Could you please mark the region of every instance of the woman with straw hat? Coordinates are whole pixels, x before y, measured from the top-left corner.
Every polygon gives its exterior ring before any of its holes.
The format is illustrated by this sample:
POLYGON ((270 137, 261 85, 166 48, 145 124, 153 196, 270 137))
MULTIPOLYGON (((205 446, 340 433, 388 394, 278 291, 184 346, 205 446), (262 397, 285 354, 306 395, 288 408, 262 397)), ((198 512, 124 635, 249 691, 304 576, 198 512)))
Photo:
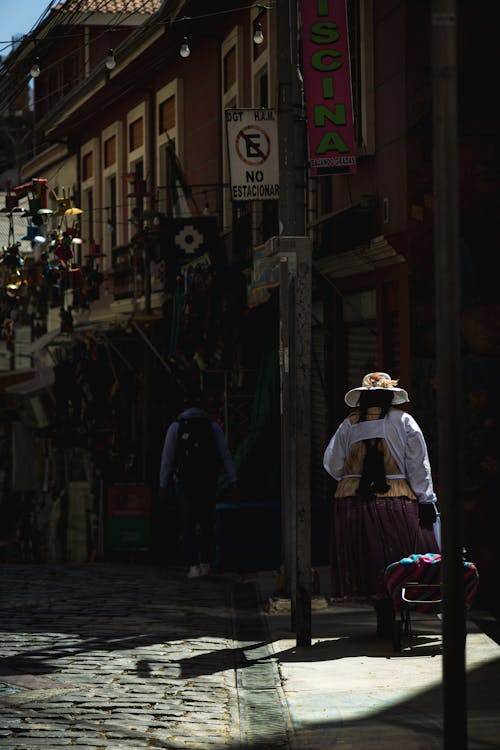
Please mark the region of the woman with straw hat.
POLYGON ((331 557, 332 577, 332 600, 369 601, 377 612, 377 633, 384 637, 391 637, 394 614, 384 583, 384 572, 387 565, 411 553, 439 552, 438 517, 427 448, 422 431, 413 417, 398 407, 409 401, 408 393, 385 372, 372 372, 364 376, 360 387, 353 388, 345 394, 345 403, 354 410, 340 425, 326 448, 323 464, 325 469, 337 482, 333 504, 331 557))

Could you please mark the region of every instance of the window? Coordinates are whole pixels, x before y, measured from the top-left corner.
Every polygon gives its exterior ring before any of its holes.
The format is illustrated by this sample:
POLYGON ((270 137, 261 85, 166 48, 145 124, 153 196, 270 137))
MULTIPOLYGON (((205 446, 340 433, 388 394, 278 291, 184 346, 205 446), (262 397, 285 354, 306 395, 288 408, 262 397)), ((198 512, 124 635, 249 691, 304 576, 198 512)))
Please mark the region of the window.
MULTIPOLYGON (((126 122, 128 144, 127 149, 128 154, 125 164, 126 172, 129 176, 128 205, 125 213, 128 213, 127 220, 136 213, 151 209, 152 199, 152 191, 147 189, 144 179, 143 165, 149 164, 150 150, 153 145, 149 137, 150 131, 150 107, 143 101, 127 113, 126 122)), ((120 240, 130 240, 136 231, 136 223, 128 221, 124 224, 126 237, 120 240)), ((155 105, 155 110, 152 114, 157 117, 159 108, 155 105)), ((152 125, 157 130, 157 123, 152 125)), ((147 186, 151 188, 151 184, 147 186)))
POLYGON ((143 180, 144 175, 143 160, 139 160, 133 164, 133 172, 135 176, 135 180, 137 184, 138 183, 143 180))
POLYGON ((223 61, 224 81, 224 93, 226 94, 236 82, 236 48, 234 45, 224 57, 223 61))
POLYGON ((84 220, 86 236, 87 236, 89 243, 94 241, 94 227, 93 216, 94 206, 93 195, 93 191, 91 188, 84 191, 84 204, 85 218, 84 220))
MULTIPOLYGON (((108 268, 111 262, 113 248, 121 242, 125 242, 128 231, 127 219, 129 215, 123 199, 123 193, 129 192, 125 174, 128 170, 123 161, 123 136, 129 129, 125 130, 122 121, 116 121, 101 132, 100 149, 102 164, 101 180, 99 184, 100 190, 99 204, 102 209, 99 214, 100 224, 100 241, 105 257, 102 262, 102 269, 108 268)), ((130 118, 130 122, 137 119, 137 114, 130 118)))
POLYGON ((128 229, 129 235, 129 240, 134 236, 138 228, 139 218, 145 208, 144 203, 144 199, 142 195, 145 188, 144 177, 144 164, 142 158, 130 164, 130 179, 129 206, 131 221, 128 229))
POLYGON ((267 71, 267 67, 263 66, 258 72, 255 77, 255 84, 254 91, 255 95, 254 104, 257 107, 269 107, 269 84, 267 71))
POLYGON ((107 168, 115 164, 116 162, 116 137, 114 135, 104 141, 104 167, 107 168))
POLYGON ((170 96, 169 98, 159 104, 159 131, 158 129, 159 134, 174 130, 176 122, 176 117, 175 96, 170 96))
POLYGON ((117 244, 117 233, 116 229, 117 217, 116 202, 117 204, 116 195, 116 176, 113 176, 107 179, 107 213, 108 211, 107 220, 107 229, 109 234, 111 249, 117 244))
POLYGON ((170 139, 169 141, 160 145, 158 154, 159 156, 159 184, 158 209, 166 213, 169 213, 171 209, 171 197, 169 187, 170 182, 169 177, 169 161, 170 163, 169 152, 170 147, 176 154, 175 139, 170 139))
POLYGON ((143 146, 143 119, 142 117, 133 121, 129 126, 129 151, 131 152, 143 146))
POLYGON ((157 131, 156 165, 157 185, 157 202, 156 206, 159 211, 167 213, 170 207, 170 202, 168 186, 168 149, 173 148, 182 164, 183 157, 182 146, 183 140, 182 136, 183 130, 183 87, 181 79, 174 79, 156 93, 156 123, 155 127, 157 131))
POLYGON ((85 181, 93 177, 93 153, 89 152, 82 157, 82 180, 85 181))

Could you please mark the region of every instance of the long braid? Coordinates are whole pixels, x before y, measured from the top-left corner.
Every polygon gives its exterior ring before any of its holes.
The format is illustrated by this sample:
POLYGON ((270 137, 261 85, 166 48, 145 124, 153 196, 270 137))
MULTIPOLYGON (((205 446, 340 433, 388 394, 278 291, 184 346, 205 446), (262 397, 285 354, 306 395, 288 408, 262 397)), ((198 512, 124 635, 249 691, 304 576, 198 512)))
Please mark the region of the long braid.
MULTIPOLYGON (((380 438, 364 439, 366 450, 362 473, 357 490, 357 494, 364 497, 372 495, 376 492, 383 493, 387 492, 390 488, 386 481, 384 459, 380 438)), ((359 421, 366 421, 368 409, 373 406, 379 406, 381 410, 379 417, 381 419, 385 418, 391 406, 393 393, 379 390, 361 392, 359 405, 360 409, 359 421)))

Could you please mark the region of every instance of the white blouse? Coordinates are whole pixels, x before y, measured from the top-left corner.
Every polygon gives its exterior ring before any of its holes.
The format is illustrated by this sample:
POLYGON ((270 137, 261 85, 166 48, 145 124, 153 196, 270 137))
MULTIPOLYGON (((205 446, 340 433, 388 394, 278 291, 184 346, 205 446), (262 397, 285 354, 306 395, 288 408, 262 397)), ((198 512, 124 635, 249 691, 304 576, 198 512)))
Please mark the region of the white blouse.
POLYGON ((407 413, 398 409, 390 409, 384 419, 375 419, 357 423, 347 418, 342 422, 326 448, 323 461, 324 468, 333 478, 339 481, 351 475, 344 475, 344 465, 353 443, 371 438, 379 437, 385 440, 401 473, 388 475, 388 479, 403 478, 407 480, 420 503, 430 503, 436 501, 426 443, 421 430, 414 418, 407 413))

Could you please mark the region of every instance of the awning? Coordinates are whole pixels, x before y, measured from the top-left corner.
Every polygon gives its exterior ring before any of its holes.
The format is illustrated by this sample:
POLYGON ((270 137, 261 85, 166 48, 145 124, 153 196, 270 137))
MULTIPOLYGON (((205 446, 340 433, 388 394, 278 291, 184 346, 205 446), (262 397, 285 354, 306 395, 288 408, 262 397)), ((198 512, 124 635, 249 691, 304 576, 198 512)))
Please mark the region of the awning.
POLYGON ((373 272, 381 268, 407 262, 406 258, 395 250, 385 237, 381 235, 373 238, 368 242, 353 249, 345 252, 321 257, 313 262, 314 269, 324 276, 335 279, 373 272))

